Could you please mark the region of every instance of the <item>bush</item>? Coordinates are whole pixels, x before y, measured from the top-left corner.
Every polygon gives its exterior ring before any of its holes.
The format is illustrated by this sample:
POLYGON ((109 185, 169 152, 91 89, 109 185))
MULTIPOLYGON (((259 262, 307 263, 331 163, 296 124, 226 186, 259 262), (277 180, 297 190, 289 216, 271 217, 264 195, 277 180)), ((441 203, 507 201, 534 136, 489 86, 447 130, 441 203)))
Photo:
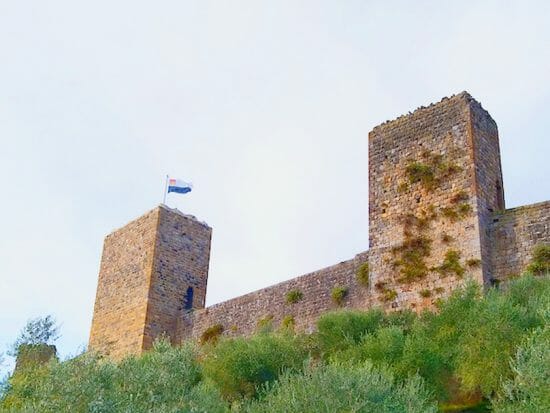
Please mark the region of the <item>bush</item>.
POLYGON ((216 343, 219 338, 222 334, 224 330, 224 326, 220 324, 216 324, 210 327, 209 327, 201 334, 200 341, 201 344, 212 343, 216 343))
POLYGON ((396 299, 398 295, 398 294, 395 290, 391 289, 385 289, 382 296, 382 300, 386 302, 390 302, 396 299))
POLYGON ((387 371, 378 371, 369 364, 364 364, 359 366, 343 365, 331 365, 312 368, 301 374, 285 374, 270 388, 265 389, 266 395, 262 401, 253 403, 247 409, 249 413, 308 412, 325 413, 342 412, 363 412, 392 413, 397 412, 420 413, 433 413, 437 411, 435 403, 430 400, 430 394, 425 388, 420 378, 414 377, 399 385, 387 371))
POLYGON ((550 411, 550 375, 548 369, 550 365, 550 326, 546 326, 537 330, 519 347, 512 365, 512 369, 515 373, 514 378, 505 382, 499 396, 493 402, 493 410, 498 413, 541 413, 550 411))
POLYGON ((355 344, 359 343, 363 336, 369 333, 376 331, 380 326, 384 319, 384 315, 381 310, 377 309, 365 312, 350 310, 345 310, 337 311, 325 314, 320 317, 317 323, 317 339, 320 350, 326 357, 334 352, 344 350, 355 344))
POLYGON ((347 295, 348 291, 348 287, 346 287, 337 286, 332 289, 331 293, 331 297, 333 301, 336 305, 340 306, 343 304, 344 300, 347 295))
POLYGON ((452 274, 456 275, 457 277, 462 278, 465 272, 465 270, 460 263, 460 251, 450 249, 446 251, 445 256, 443 263, 439 266, 435 268, 436 271, 445 276, 452 274))
POLYGON ((533 255, 531 263, 528 265, 527 270, 535 275, 541 275, 550 273, 550 244, 540 244, 535 247, 533 251, 533 255))
POLYGON ((303 294, 300 290, 296 289, 295 289, 288 291, 286 295, 286 301, 288 304, 292 304, 296 303, 301 300, 302 300, 303 296, 303 294))
POLYGON ((63 363, 52 361, 47 365, 12 376, 8 394, 0 404, 0 408, 11 409, 15 411, 34 411, 44 413, 70 412, 134 412, 138 413, 155 412, 174 412, 179 411, 202 412, 208 405, 208 411, 223 412, 228 410, 216 390, 199 385, 201 378, 200 368, 196 360, 197 355, 194 347, 189 345, 173 348, 166 340, 155 343, 154 349, 138 357, 129 357, 118 364, 103 360, 92 354, 85 354, 63 363))
POLYGON ((255 396, 260 386, 275 380, 286 370, 297 371, 301 369, 304 361, 308 354, 308 350, 300 336, 282 335, 257 335, 249 338, 239 338, 220 340, 216 346, 209 349, 205 356, 203 363, 205 375, 214 382, 224 398, 230 401, 234 401, 242 398, 255 396))
POLYGON ((293 316, 291 315, 287 315, 282 319, 281 324, 281 328, 283 331, 287 331, 289 332, 294 331, 295 325, 295 320, 293 316))
POLYGON ((430 297, 431 295, 431 290, 427 289, 424 289, 419 292, 419 293, 421 297, 426 298, 430 297))
POLYGON ((257 323, 256 332, 260 334, 264 334, 271 333, 273 330, 273 320, 274 316, 271 314, 269 314, 259 319, 257 323))
POLYGON ((356 274, 358 282, 360 285, 367 286, 369 285, 369 264, 370 263, 366 262, 362 264, 358 267, 357 274, 356 274))

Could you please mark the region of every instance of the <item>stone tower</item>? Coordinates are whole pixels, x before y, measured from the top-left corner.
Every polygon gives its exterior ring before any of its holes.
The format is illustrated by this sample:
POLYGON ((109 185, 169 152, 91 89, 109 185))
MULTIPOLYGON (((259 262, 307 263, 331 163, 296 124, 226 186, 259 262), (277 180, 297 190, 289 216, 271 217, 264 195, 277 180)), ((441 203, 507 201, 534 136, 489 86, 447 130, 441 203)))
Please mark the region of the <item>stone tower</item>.
POLYGON ((127 354, 138 353, 151 347, 155 339, 164 333, 174 344, 177 340, 176 333, 179 321, 186 310, 204 308, 207 282, 212 230, 208 225, 165 205, 161 205, 105 237, 89 344, 90 349, 117 358, 127 354))
POLYGON ((376 127, 369 133, 369 238, 371 287, 381 300, 394 308, 429 306, 427 297, 444 296, 469 277, 486 284, 492 280, 490 226, 494 212, 504 210, 504 202, 497 125, 487 112, 468 93, 464 92, 376 127))

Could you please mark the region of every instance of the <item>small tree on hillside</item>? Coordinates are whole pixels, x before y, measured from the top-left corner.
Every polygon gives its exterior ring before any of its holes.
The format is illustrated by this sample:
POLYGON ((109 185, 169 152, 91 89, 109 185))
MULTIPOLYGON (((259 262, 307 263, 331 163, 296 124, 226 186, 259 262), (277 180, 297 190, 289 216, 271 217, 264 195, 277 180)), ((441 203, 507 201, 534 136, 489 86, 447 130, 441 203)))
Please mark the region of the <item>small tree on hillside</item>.
POLYGON ((51 344, 60 337, 59 328, 55 319, 50 315, 29 320, 25 326, 21 331, 17 339, 12 345, 9 354, 15 358, 19 352, 20 347, 23 345, 27 345, 34 346, 42 344, 51 344))

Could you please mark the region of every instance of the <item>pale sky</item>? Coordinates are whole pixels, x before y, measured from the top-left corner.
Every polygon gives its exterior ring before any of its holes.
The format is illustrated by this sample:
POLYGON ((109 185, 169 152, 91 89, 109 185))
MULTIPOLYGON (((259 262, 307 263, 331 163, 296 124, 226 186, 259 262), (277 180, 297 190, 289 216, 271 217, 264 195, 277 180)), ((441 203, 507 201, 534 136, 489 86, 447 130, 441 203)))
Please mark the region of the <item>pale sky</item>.
POLYGON ((550 199, 550 1, 212 1, 0 0, 0 322, 0 351, 13 341, 28 318, 52 313, 62 325, 58 347, 63 357, 75 352, 88 341, 103 237, 161 202, 165 173, 194 182, 194 191, 187 195, 169 195, 168 204, 207 222, 214 229, 207 303, 211 304, 348 259, 368 247, 367 135, 374 125, 466 89, 491 113, 499 127, 507 207, 512 207, 550 199))

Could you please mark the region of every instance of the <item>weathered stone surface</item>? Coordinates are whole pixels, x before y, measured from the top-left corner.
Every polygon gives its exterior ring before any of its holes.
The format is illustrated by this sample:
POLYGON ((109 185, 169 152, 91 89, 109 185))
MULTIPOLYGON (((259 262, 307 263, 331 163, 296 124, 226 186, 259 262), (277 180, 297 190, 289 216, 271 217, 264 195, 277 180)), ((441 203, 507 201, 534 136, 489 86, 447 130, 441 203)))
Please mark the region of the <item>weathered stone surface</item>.
POLYGON ((162 334, 166 334, 174 343, 176 339, 176 326, 184 306, 190 305, 194 308, 204 308, 210 250, 211 228, 192 217, 161 205, 146 214, 107 236, 105 240, 100 271, 89 344, 90 349, 118 358, 127 354, 140 352, 151 347, 153 340, 162 334), (186 303, 188 287, 193 289, 193 303, 186 303))
POLYGON ((89 348, 117 357, 146 350, 159 335, 165 334, 176 344, 187 338, 199 338, 208 327, 222 325, 224 335, 247 335, 253 333, 261 320, 269 320, 276 329, 286 319, 292 316, 297 330, 312 331, 319 314, 338 307, 330 295, 334 287, 344 287, 347 292, 342 307, 363 309, 379 306, 387 310, 431 308, 437 298, 446 297, 469 278, 486 285, 524 271, 536 243, 550 243, 550 201, 505 211, 497 125, 488 113, 468 93, 464 92, 374 128, 369 135, 369 249, 344 262, 204 309, 210 248, 211 228, 195 219, 161 205, 106 237, 100 272, 89 348), (370 271, 366 285, 358 282, 357 271, 367 261, 370 271), (291 289, 300 291, 302 298, 294 303, 287 302, 286 295, 291 289), (186 302, 189 287, 193 292, 193 303, 186 302))
POLYGON ((491 263, 495 279, 501 281, 523 272, 531 260, 534 247, 538 244, 550 244, 550 201, 547 201, 531 205, 510 209, 494 214, 491 230, 491 237, 494 246, 491 263))

